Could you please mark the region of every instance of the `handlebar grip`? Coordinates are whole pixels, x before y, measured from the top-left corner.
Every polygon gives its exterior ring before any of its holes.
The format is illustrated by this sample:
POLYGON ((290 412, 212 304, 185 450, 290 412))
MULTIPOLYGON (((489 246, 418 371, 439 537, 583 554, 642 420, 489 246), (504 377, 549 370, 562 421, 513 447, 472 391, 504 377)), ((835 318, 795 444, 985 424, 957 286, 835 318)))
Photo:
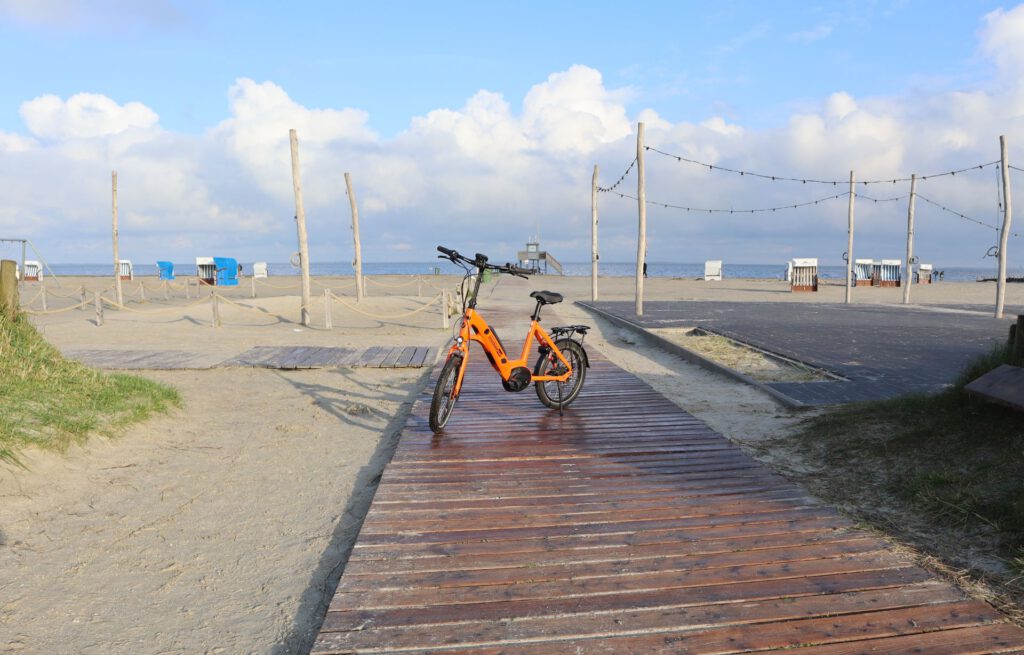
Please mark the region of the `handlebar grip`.
POLYGON ((534 271, 531 269, 523 268, 513 265, 508 265, 508 268, 511 273, 518 275, 531 275, 534 271))
POLYGON ((437 247, 437 251, 442 253, 450 257, 457 255, 457 252, 439 245, 437 247))

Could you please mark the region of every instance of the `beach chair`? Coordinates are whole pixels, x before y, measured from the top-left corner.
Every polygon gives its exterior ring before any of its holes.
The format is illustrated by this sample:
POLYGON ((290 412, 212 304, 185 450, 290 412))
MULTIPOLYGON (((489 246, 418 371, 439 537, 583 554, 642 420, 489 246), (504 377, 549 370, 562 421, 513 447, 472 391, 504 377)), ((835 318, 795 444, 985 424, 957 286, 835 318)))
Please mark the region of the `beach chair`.
POLYGON ((794 258, 791 262, 792 266, 791 283, 791 292, 814 292, 818 291, 818 262, 817 258, 794 258))
POLYGON ((932 282, 933 265, 929 264, 920 264, 918 267, 918 284, 931 284, 932 282))
POLYGON ((902 268, 902 260, 895 259, 883 260, 880 261, 878 286, 883 287, 899 287, 901 284, 902 268))
POLYGON ((168 261, 157 261, 159 276, 159 280, 173 280, 175 279, 173 263, 168 261))
POLYGON ((212 286, 216 284, 216 265, 213 257, 196 257, 197 278, 199 279, 200 283, 212 286))
POLYGON ((872 269, 874 262, 872 259, 855 259, 853 269, 854 278, 853 282, 853 286, 870 286, 872 282, 872 269))
POLYGON ((253 278, 268 278, 268 273, 267 262, 255 262, 253 265, 253 278))
POLYGON ((214 261, 216 274, 216 286, 236 286, 240 283, 238 277, 239 271, 239 267, 236 259, 224 257, 213 257, 214 261))
POLYGON ((41 262, 33 260, 26 260, 24 263, 23 281, 40 281, 43 277, 43 268, 41 262))
POLYGON ((120 279, 123 280, 129 281, 133 280, 133 266, 131 260, 118 260, 118 270, 120 279))
POLYGON ((706 260, 704 267, 704 281, 720 281, 723 279, 722 272, 722 260, 706 260))

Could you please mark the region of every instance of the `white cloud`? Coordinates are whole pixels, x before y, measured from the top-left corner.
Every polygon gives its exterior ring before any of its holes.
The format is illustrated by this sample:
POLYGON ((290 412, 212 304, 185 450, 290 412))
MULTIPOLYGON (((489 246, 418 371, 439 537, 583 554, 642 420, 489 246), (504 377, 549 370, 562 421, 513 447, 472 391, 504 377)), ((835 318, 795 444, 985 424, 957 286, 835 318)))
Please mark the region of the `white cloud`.
MULTIPOLYGON (((304 195, 314 259, 350 260, 349 212, 342 173, 351 171, 361 212, 364 252, 368 260, 428 259, 438 242, 508 258, 524 237, 537 231, 562 261, 583 260, 589 249, 590 176, 594 163, 600 164, 602 185, 614 182, 635 155, 635 121, 645 122, 647 144, 684 157, 747 171, 843 181, 854 168, 860 181, 932 173, 996 159, 998 134, 1010 134, 1011 147, 1024 142, 1020 105, 1024 82, 1007 72, 1024 68, 1022 9, 987 15, 979 49, 998 64, 1003 86, 997 90, 870 98, 856 97, 839 89, 778 127, 758 130, 721 116, 672 123, 650 107, 628 112, 632 90, 607 88, 599 70, 576 65, 542 79, 518 101, 484 89, 470 96, 461 107, 437 109, 411 119, 407 130, 388 140, 374 133, 368 113, 354 107, 309 108, 275 82, 238 79, 227 92, 227 118, 201 135, 189 136, 163 131, 156 111, 136 101, 121 104, 102 95, 42 96, 21 105, 27 135, 0 133, 0 176, 7 192, 0 200, 0 228, 34 238, 50 260, 103 259, 108 233, 110 169, 120 171, 123 249, 140 261, 165 257, 187 262, 193 255, 219 253, 246 259, 287 260, 295 238, 288 129, 298 131, 304 195), (96 247, 96 256, 80 255, 82 244, 96 247)), ((836 261, 845 247, 845 201, 839 200, 802 210, 754 215, 698 214, 653 207, 649 213, 652 260, 775 261, 794 254, 836 261)), ((844 186, 792 184, 726 174, 649 152, 646 167, 648 199, 682 206, 738 209, 789 205, 845 191, 844 186)), ((990 233, 919 204, 921 256, 934 252, 963 263, 988 248, 990 233)), ((858 253, 899 257, 906 203, 873 203, 865 198, 858 203, 858 253)), ((965 213, 992 220, 995 178, 989 171, 921 182, 919 192, 965 213)), ((627 260, 635 247, 635 202, 604 193, 600 198, 604 261, 627 260)), ((905 195, 905 184, 857 189, 877 198, 905 195)), ((618 190, 634 193, 635 171, 618 190)))
POLYGON ((790 35, 790 40, 808 43, 822 40, 830 36, 835 28, 830 24, 824 23, 816 26, 808 30, 795 32, 790 35))
POLYGON ((147 129, 155 126, 159 119, 156 113, 141 103, 133 102, 120 105, 106 96, 89 93, 79 93, 64 101, 54 95, 44 95, 21 104, 20 114, 30 132, 37 137, 56 140, 90 138, 114 135, 130 129, 147 129))

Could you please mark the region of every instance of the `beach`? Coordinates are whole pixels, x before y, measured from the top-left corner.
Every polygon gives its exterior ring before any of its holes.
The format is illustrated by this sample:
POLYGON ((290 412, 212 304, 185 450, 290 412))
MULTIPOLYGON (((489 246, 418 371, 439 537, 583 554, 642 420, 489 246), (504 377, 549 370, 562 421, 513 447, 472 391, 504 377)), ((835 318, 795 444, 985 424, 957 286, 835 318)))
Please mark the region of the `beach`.
MULTIPOLYGON (((98 326, 93 293, 109 288, 111 279, 61 278, 21 285, 22 302, 41 334, 65 353, 99 350, 172 351, 189 354, 190 370, 140 370, 131 372, 173 385, 183 396, 183 408, 131 428, 115 440, 95 439, 64 454, 24 452, 24 469, 0 463, 0 650, 31 653, 295 653, 308 649, 413 400, 428 382, 430 368, 331 368, 291 370, 217 366, 220 362, 260 346, 308 346, 364 349, 379 346, 429 346, 441 352, 452 333, 442 327, 440 292, 458 283, 453 276, 373 276, 367 284, 367 297, 356 302, 352 277, 317 278, 311 294, 309 326, 300 324, 299 278, 242 279, 240 287, 217 289, 220 326, 216 327, 209 287, 163 286, 155 277, 123 282, 126 310, 107 306, 98 326), (40 294, 45 285, 47 308, 43 313, 40 294)), ((534 307, 528 292, 542 288, 564 294, 565 302, 545 309, 543 326, 580 322, 594 327, 585 342, 733 441, 746 446, 789 431, 807 414, 786 409, 763 392, 641 343, 634 334, 592 316, 572 301, 591 299, 590 278, 546 276, 526 280, 504 277, 483 287, 478 309, 527 317, 534 307)), ((842 303, 846 289, 832 280, 815 293, 792 293, 782 280, 727 279, 720 282, 654 277, 644 280, 646 300, 842 303)), ((994 283, 944 282, 911 287, 913 305, 933 310, 938 322, 944 312, 992 312, 996 292, 994 283)), ((900 305, 903 291, 899 288, 855 288, 856 303, 900 305)), ((634 279, 600 278, 599 300, 633 300, 634 279)), ((1009 284, 1006 293, 1007 316, 1024 305, 1024 285, 1009 284)), ((506 347, 517 353, 522 336, 502 331, 506 347)))

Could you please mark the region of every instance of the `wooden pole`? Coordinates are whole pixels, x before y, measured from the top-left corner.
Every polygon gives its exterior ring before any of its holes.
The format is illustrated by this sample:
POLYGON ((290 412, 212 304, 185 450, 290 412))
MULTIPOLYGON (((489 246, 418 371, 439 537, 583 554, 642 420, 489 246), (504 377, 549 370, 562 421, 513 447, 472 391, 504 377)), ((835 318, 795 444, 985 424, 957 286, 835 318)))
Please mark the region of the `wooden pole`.
MULTIPOLYGON (((362 295, 361 297, 368 297, 368 292, 367 294, 368 286, 368 276, 363 276, 362 279, 361 291, 362 295)), ((359 293, 360 286, 357 282, 357 300, 360 298, 359 293)))
POLYGON ((191 299, 191 293, 190 288, 191 286, 189 278, 184 278, 184 283, 186 299, 191 299))
POLYGON ((81 311, 85 311, 86 295, 86 291, 84 285, 81 285, 79 290, 80 296, 80 301, 81 307, 79 308, 81 311))
POLYGON ((94 292, 94 298, 96 318, 96 326, 102 326, 104 322, 104 312, 100 292, 94 292))
POLYGON ((169 300, 169 280, 164 280, 162 285, 163 291, 164 300, 167 301, 169 300))
POLYGON ((116 297, 118 305, 123 305, 123 293, 120 275, 119 254, 118 217, 118 203, 117 172, 112 170, 112 229, 113 249, 114 273, 116 297))
POLYGON ((146 302, 145 288, 144 284, 140 281, 140 290, 139 288, 140 296, 140 302, 146 302))
POLYGON ((346 172, 344 175, 347 192, 350 202, 351 214, 352 218, 351 227, 353 233, 354 249, 354 259, 353 264, 355 271, 356 293, 356 302, 362 301, 364 291, 362 273, 361 246, 359 231, 359 220, 357 204, 354 190, 352 186, 350 173, 346 172))
POLYGON ((12 319, 16 317, 19 307, 18 285, 17 274, 17 263, 13 260, 2 260, 0 263, 0 311, 6 314, 12 319))
POLYGON ((219 308, 219 296, 214 290, 211 294, 211 304, 213 320, 213 327, 221 327, 221 320, 219 308))
POLYGON ((852 294, 851 290, 852 280, 852 274, 854 258, 853 246, 854 238, 854 216, 855 188, 855 173, 852 169, 850 172, 849 193, 848 214, 848 237, 846 277, 845 304, 851 304, 852 300, 852 294))
POLYGON ((599 167, 595 163, 592 179, 592 263, 591 271, 592 283, 592 301, 598 301, 598 261, 599 257, 598 248, 598 206, 597 202, 598 194, 598 187, 597 183, 599 171, 599 167))
POLYGON ((1004 204, 1004 216, 1002 224, 998 254, 997 296, 995 312, 995 318, 1002 318, 1004 310, 1006 278, 1006 253, 1012 220, 1012 212, 1011 191, 1007 150, 1007 141, 1005 135, 1000 135, 1001 166, 1004 204))
POLYGON ((288 132, 290 136, 292 172, 296 211, 295 218, 297 225, 302 281, 302 301, 300 322, 304 327, 309 325, 310 284, 309 269, 308 243, 301 186, 298 143, 296 130, 292 129, 288 132))
POLYGON ((636 269, 635 296, 635 313, 638 317, 643 315, 643 286, 644 282, 643 271, 646 255, 646 207, 645 184, 644 149, 644 123, 638 123, 637 142, 638 199, 638 239, 636 269))
POLYGON ((417 297, 422 297, 422 280, 418 275, 417 278, 417 297))
POLYGON ((46 289, 45 285, 41 287, 41 291, 42 311, 48 311, 48 307, 46 289))
POLYGON ((254 276, 250 278, 251 284, 251 296, 254 300, 256 297, 256 289, 255 276, 254 276))
POLYGON ((447 329, 450 327, 449 302, 448 290, 442 290, 441 306, 442 310, 442 328, 447 329))
POLYGON ((912 174, 908 210, 907 246, 906 259, 906 272, 903 281, 903 304, 910 304, 910 288, 912 284, 912 271, 914 224, 915 201, 916 197, 916 174, 912 174))
POLYGON ((330 289, 325 289, 323 303, 324 301, 325 320, 324 318, 325 329, 329 330, 333 328, 332 321, 332 306, 330 294, 331 294, 330 289))

